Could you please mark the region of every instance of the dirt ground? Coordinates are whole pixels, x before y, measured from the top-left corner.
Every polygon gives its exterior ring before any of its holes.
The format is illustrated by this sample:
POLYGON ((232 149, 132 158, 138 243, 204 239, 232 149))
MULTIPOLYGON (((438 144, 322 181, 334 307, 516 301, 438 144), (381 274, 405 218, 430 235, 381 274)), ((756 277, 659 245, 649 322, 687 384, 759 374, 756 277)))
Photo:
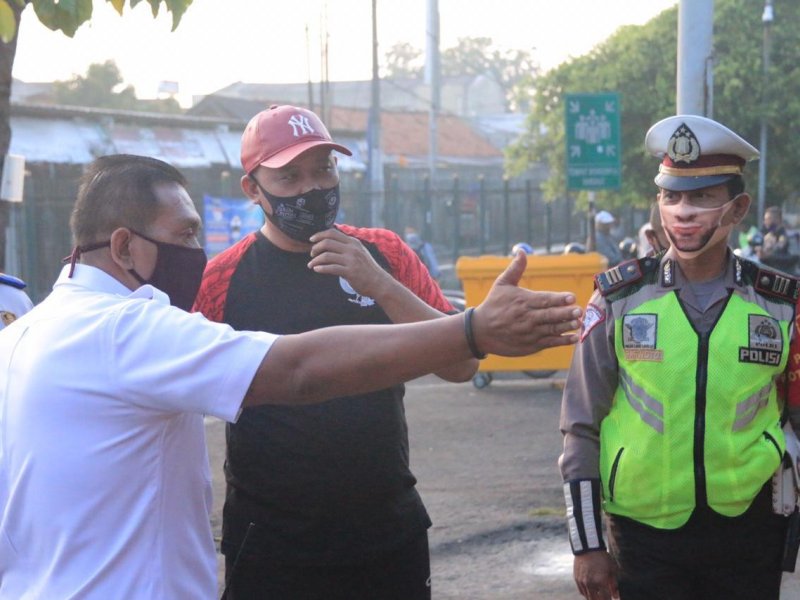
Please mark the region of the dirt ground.
MULTIPOLYGON (((572 581, 572 561, 566 536, 562 490, 556 462, 562 444, 557 421, 561 392, 559 384, 562 372, 541 381, 514 374, 496 374, 492 385, 479 391, 471 384, 446 384, 431 376, 408 384, 406 406, 410 435, 412 468, 419 481, 418 486, 434 524, 430 531, 433 600, 564 600, 580 598, 572 581)), ((218 421, 208 421, 207 430, 214 484, 215 508, 211 524, 218 537, 224 489, 221 467, 224 456, 224 425, 218 421)), ((784 577, 782 600, 800 600, 800 578, 793 574, 784 577)))

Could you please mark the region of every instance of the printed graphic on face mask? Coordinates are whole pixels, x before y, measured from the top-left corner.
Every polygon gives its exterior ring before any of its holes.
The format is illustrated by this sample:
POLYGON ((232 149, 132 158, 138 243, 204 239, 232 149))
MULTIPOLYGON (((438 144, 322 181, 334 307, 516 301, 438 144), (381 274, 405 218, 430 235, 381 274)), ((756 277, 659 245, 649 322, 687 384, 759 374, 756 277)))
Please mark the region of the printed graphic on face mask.
POLYGON ((328 229, 333 226, 339 209, 340 202, 339 185, 325 189, 316 189, 295 196, 281 197, 271 194, 256 182, 272 209, 272 215, 265 210, 266 218, 281 231, 289 237, 298 241, 307 242, 314 233, 328 229))
POLYGON ((719 206, 713 207, 704 207, 692 202, 684 202, 681 195, 661 196, 659 200, 659 209, 665 232, 678 255, 686 259, 695 258, 722 240, 727 239, 733 226, 733 222, 723 226, 724 219, 738 196, 734 197, 719 206), (715 223, 708 226, 698 220, 718 211, 719 215, 715 223), (689 239, 695 237, 703 228, 707 228, 706 233, 697 240, 689 239), (678 201, 671 201, 676 197, 678 201))

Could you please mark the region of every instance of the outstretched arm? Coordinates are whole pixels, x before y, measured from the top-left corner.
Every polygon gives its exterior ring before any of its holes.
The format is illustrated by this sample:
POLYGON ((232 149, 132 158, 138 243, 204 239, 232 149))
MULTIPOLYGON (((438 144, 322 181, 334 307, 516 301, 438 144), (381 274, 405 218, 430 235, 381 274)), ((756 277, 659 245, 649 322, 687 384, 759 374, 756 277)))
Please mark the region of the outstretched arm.
MULTIPOLYGON (((312 237, 314 244, 311 251, 312 259, 308 266, 317 272, 344 277, 358 293, 373 298, 394 324, 409 323, 429 320, 445 316, 445 314, 428 304, 379 265, 359 240, 333 228, 319 233, 312 237)), ((459 382, 469 380, 478 368, 478 360, 470 357, 464 360, 454 362, 439 370, 434 371, 436 375, 448 381, 459 382)))
MULTIPOLYGON (((410 324, 349 326, 332 327, 296 335, 287 335, 276 340, 259 367, 244 401, 245 406, 266 403, 296 404, 317 402, 330 398, 376 390, 444 369, 453 363, 471 360, 472 354, 466 341, 463 313, 410 324)), ((525 269, 527 257, 521 252, 497 279, 483 303, 476 307, 473 317, 473 332, 476 344, 481 351, 506 356, 523 356, 550 347, 574 344, 577 340, 576 330, 581 311, 575 304, 575 295, 565 292, 538 292, 519 288, 518 283, 525 269)))

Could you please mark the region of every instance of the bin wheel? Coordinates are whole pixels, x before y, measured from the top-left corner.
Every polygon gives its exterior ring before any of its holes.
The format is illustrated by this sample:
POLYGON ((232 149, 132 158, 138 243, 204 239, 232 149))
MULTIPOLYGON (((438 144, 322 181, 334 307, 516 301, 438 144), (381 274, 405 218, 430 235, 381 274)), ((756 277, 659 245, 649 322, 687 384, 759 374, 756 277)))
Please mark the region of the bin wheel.
POLYGON ((492 377, 491 373, 487 372, 479 373, 473 376, 472 380, 474 387, 478 389, 482 389, 488 386, 492 381, 492 377))
POLYGON ((531 378, 538 379, 549 378, 557 372, 556 370, 539 370, 535 371, 522 371, 525 375, 531 378))

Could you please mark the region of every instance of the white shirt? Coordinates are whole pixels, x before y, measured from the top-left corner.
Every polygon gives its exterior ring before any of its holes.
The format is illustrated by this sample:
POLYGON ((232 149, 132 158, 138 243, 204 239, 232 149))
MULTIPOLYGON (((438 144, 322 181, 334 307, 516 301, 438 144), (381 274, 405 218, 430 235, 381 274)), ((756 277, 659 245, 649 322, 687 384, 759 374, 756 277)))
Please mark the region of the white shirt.
POLYGON ((209 520, 211 497, 210 475, 204 437, 203 414, 234 421, 253 376, 276 336, 265 333, 238 332, 168 305, 166 295, 149 285, 132 292, 103 271, 78 264, 71 280, 64 268, 50 295, 41 304, 6 328, 0 336, 0 598, 4 600, 123 599, 194 600, 216 598, 216 557, 209 520))

